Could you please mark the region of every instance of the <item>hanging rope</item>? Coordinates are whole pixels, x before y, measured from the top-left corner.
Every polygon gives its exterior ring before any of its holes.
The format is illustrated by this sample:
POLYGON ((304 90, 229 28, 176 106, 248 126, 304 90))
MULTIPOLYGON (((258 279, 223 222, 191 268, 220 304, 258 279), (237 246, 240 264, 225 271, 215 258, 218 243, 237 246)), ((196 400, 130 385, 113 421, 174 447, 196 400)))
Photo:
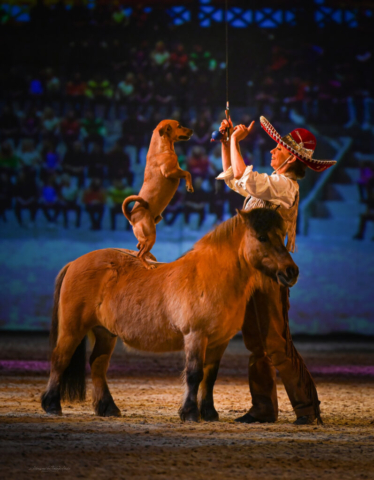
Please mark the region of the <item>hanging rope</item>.
POLYGON ((228 32, 228 0, 225 0, 225 37, 226 62, 225 69, 226 67, 226 112, 225 110, 227 121, 229 117, 229 76, 228 69, 229 63, 228 32))
MULTIPOLYGON (((225 114, 228 122, 230 117, 229 108, 229 75, 228 71, 229 59, 229 55, 228 32, 228 0, 225 0, 224 22, 225 24, 225 54, 226 84, 226 103, 225 114)), ((221 134, 221 132, 217 130, 212 133, 211 141, 218 141, 222 140, 223 136, 226 135, 226 141, 230 140, 229 139, 229 128, 227 128, 225 134, 221 134)))

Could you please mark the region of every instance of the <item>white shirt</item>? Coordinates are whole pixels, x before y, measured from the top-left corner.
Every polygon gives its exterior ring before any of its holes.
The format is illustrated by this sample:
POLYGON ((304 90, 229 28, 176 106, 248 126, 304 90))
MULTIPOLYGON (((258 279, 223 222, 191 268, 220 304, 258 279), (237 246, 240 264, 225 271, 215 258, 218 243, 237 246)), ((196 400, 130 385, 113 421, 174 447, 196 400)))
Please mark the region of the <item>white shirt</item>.
POLYGON ((281 174, 269 175, 265 173, 260 173, 253 171, 253 166, 251 165, 246 167, 245 171, 240 179, 235 179, 231 165, 225 172, 223 172, 216 178, 225 181, 229 188, 246 197, 250 196, 282 206, 288 209, 293 206, 299 188, 298 184, 286 176, 281 174))

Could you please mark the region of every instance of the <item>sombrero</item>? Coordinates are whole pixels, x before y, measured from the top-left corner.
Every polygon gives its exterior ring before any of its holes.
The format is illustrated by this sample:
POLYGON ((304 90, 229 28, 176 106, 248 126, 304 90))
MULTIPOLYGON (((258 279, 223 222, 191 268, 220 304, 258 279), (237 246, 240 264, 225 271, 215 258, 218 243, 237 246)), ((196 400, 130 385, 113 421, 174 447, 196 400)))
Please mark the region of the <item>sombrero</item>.
POLYGON ((322 172, 338 162, 331 160, 319 160, 312 158, 316 145, 316 137, 309 131, 302 128, 297 128, 283 138, 275 129, 265 117, 261 116, 260 119, 261 126, 266 132, 272 138, 279 144, 287 149, 290 153, 296 157, 314 171, 322 172))

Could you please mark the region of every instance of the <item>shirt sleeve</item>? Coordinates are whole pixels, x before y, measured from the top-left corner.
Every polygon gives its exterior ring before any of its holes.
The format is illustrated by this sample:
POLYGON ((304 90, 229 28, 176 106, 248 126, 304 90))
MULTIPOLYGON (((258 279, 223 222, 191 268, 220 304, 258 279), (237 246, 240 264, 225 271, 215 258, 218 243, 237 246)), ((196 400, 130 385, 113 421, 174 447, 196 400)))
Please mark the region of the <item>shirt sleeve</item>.
MULTIPOLYGON (((224 172, 223 172, 216 177, 217 180, 224 180, 227 186, 232 190, 240 194, 245 197, 249 195, 247 191, 239 186, 238 187, 237 182, 234 177, 233 171, 231 166, 224 172)), ((246 168, 248 168, 252 169, 253 167, 254 166, 250 166, 246 168)))
POLYGON ((217 178, 224 179, 229 188, 245 196, 251 196, 283 206, 290 209, 294 203, 298 189, 298 185, 289 178, 283 175, 276 174, 270 175, 253 171, 253 166, 248 166, 240 179, 235 180, 231 167, 217 178))

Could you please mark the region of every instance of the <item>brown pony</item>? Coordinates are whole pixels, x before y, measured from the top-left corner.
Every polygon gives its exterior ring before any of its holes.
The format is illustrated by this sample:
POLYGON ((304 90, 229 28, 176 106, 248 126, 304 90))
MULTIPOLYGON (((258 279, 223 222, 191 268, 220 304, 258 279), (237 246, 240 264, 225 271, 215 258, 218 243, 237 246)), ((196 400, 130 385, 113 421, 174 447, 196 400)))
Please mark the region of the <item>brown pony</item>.
POLYGON ((261 287, 262 275, 269 276, 275 281, 289 288, 297 282, 298 269, 284 245, 285 230, 282 218, 277 212, 267 209, 255 209, 248 212, 240 211, 237 216, 223 223, 196 243, 193 249, 174 262, 159 265, 156 269, 146 270, 139 259, 116 249, 104 249, 89 253, 66 265, 59 274, 56 280, 51 336, 54 348, 52 353, 50 377, 46 392, 42 396, 42 407, 49 414, 61 415, 60 399, 81 400, 85 399, 85 336, 90 330, 95 335, 95 343, 90 359, 93 387, 93 404, 96 414, 102 416, 120 416, 120 411, 113 401, 106 380, 106 372, 118 336, 128 345, 140 350, 156 352, 185 351, 185 397, 179 413, 182 420, 198 421, 200 417, 209 421, 219 420, 213 401, 213 390, 221 358, 229 341, 241 328, 247 303, 255 289, 261 287), (199 386, 201 395, 200 409, 197 400, 199 386))

